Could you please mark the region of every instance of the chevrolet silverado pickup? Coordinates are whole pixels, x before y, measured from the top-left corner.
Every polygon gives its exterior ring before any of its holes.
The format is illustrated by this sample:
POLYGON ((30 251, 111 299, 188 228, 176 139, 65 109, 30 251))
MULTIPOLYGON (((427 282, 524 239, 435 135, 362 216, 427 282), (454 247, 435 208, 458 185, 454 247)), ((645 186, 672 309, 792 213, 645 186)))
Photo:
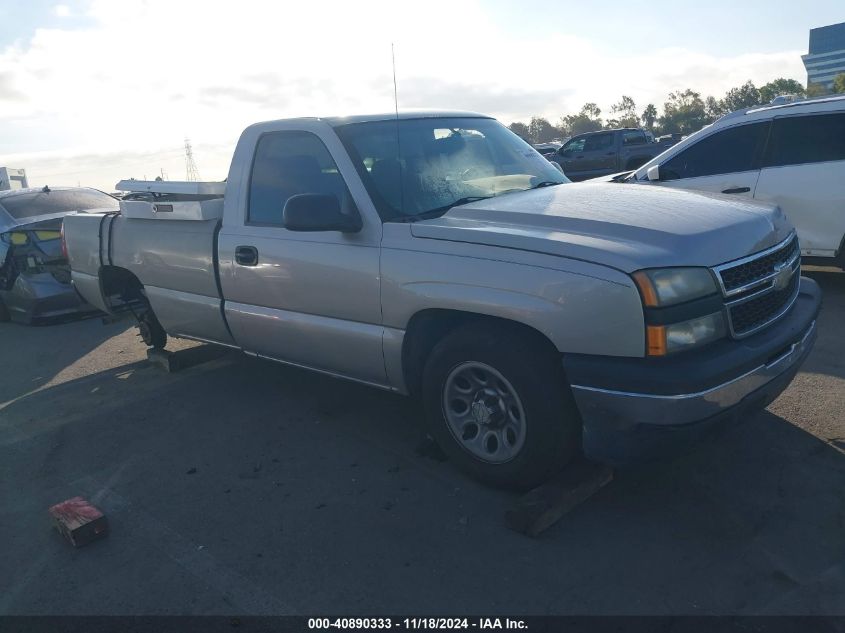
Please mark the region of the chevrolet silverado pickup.
POLYGON ((572 184, 541 155, 494 119, 471 113, 447 112, 337 118, 300 118, 248 126, 237 144, 226 183, 119 183, 132 192, 119 211, 67 216, 63 232, 75 287, 86 300, 109 314, 135 314, 145 343, 162 348, 170 335, 236 348, 248 354, 330 374, 419 398, 432 436, 459 467, 485 483, 521 489, 543 481, 579 452, 618 465, 673 449, 677 437, 696 437, 702 429, 733 422, 764 406, 784 390, 813 346, 821 297, 816 283, 800 276, 799 246, 794 230, 777 207, 734 198, 633 185, 572 184))

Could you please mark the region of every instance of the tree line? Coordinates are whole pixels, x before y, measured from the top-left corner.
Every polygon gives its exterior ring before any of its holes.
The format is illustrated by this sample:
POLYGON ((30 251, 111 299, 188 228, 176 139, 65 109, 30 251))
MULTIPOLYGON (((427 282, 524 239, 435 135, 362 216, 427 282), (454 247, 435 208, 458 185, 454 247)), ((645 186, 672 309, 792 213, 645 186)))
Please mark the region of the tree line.
POLYGON ((820 84, 809 84, 807 88, 793 79, 778 78, 758 88, 751 80, 741 86, 730 89, 721 100, 711 96, 702 99, 702 94, 691 89, 669 93, 661 114, 651 102, 640 111, 632 97, 625 95, 610 108, 610 117, 603 119, 601 110, 596 103, 586 103, 577 114, 564 115, 555 126, 544 117, 532 116, 529 122, 513 122, 508 126, 512 131, 531 143, 541 143, 564 139, 586 132, 623 127, 643 127, 656 135, 671 134, 685 135, 696 131, 727 113, 744 108, 767 104, 776 96, 789 94, 809 97, 835 93, 845 93, 845 72, 835 78, 832 92, 820 84))

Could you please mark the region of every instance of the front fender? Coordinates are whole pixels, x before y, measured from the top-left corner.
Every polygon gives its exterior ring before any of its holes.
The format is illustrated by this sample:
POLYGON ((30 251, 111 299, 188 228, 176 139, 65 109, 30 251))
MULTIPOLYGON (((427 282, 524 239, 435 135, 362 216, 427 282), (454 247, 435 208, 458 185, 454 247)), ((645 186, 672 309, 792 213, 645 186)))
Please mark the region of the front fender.
POLYGON ((626 275, 610 269, 604 269, 614 281, 594 276, 596 265, 577 262, 566 262, 574 270, 563 270, 503 261, 412 251, 391 250, 383 255, 382 301, 385 325, 403 331, 415 313, 429 309, 440 309, 468 312, 511 320, 533 328, 546 336, 560 352, 636 357, 644 355, 644 321, 640 297, 633 283, 626 275))

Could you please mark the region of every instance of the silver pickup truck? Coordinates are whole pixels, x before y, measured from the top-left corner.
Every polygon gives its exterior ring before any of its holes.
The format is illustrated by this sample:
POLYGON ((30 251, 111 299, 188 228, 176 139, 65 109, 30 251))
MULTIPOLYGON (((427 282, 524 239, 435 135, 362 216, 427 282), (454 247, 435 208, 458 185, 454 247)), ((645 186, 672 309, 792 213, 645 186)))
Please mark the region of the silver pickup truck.
POLYGON ((228 346, 255 355, 420 398, 431 434, 459 467, 489 484, 522 488, 541 482, 581 450, 594 459, 620 464, 677 447, 677 438, 694 437, 717 422, 735 420, 766 405, 786 387, 813 346, 821 296, 816 283, 800 276, 799 246, 792 227, 777 207, 684 191, 623 185, 571 184, 552 164, 495 120, 477 114, 444 112, 273 121, 247 127, 237 144, 227 182, 194 189, 195 198, 172 189, 138 186, 119 212, 66 217, 63 234, 76 288, 87 301, 108 313, 133 312, 148 345, 165 346, 167 334, 228 346))

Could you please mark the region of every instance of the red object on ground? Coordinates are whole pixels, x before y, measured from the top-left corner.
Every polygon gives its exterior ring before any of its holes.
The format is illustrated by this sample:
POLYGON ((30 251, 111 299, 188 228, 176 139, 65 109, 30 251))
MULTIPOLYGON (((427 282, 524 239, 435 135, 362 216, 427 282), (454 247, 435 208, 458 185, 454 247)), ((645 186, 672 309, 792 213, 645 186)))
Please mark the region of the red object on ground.
POLYGON ((57 530, 75 547, 80 547, 106 535, 108 531, 108 520, 102 512, 82 497, 74 497, 53 506, 49 510, 57 530))

